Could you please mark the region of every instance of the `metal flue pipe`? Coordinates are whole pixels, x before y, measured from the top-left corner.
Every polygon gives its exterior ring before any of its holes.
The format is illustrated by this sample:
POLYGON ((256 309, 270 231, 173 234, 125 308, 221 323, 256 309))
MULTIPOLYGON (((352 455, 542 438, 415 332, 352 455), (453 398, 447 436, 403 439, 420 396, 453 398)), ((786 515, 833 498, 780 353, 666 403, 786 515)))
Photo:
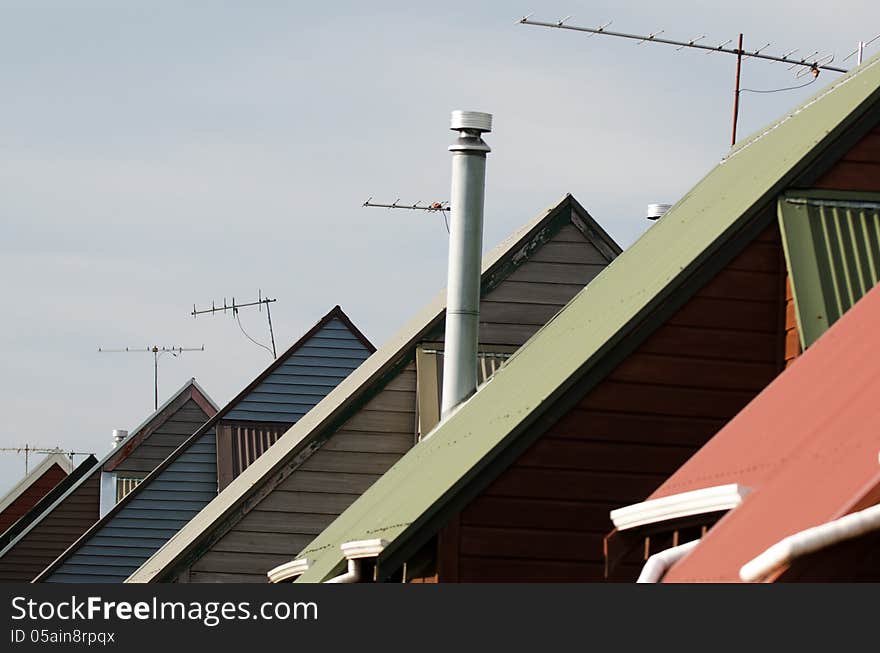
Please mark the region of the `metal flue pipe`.
POLYGON ((451 130, 458 132, 458 139, 448 148, 452 155, 452 179, 450 201, 450 226, 446 322, 441 417, 445 417, 460 403, 465 400, 475 391, 477 383, 477 360, 483 219, 485 188, 486 156, 490 149, 480 135, 492 130, 492 115, 487 113, 464 111, 452 111, 451 130))

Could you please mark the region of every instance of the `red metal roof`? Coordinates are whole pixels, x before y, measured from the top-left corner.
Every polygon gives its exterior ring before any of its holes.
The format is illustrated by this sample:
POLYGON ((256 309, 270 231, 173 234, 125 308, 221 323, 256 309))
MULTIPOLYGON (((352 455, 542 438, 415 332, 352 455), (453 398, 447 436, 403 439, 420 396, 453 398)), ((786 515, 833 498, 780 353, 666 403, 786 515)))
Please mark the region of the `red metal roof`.
POLYGON ((739 483, 753 489, 741 505, 722 518, 703 539, 702 543, 668 572, 663 582, 714 581, 739 581, 739 567, 771 545, 792 533, 836 518, 877 501, 880 488, 880 340, 880 288, 873 289, 866 296, 653 494, 652 498, 724 483, 739 483))

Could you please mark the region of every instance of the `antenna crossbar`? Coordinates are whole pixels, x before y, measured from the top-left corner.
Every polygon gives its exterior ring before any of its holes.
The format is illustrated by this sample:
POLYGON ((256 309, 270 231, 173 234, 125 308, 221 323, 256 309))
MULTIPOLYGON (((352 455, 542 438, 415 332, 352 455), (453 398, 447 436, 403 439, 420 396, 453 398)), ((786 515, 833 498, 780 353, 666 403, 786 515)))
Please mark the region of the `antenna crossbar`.
POLYGON ((25 454, 25 472, 27 475, 29 468, 29 454, 64 454, 71 458, 76 455, 86 456, 93 455, 93 452, 82 452, 64 449, 60 447, 52 447, 54 448, 33 446, 27 444, 17 447, 0 447, 0 452, 7 453, 25 454))
POLYGON ((153 345, 146 347, 105 348, 99 347, 98 353, 152 353, 154 358, 154 410, 158 410, 158 358, 165 353, 170 353, 175 357, 185 352, 205 351, 204 345, 198 347, 164 346, 153 345))
POLYGON ((450 209, 448 201, 425 203, 418 201, 413 204, 400 204, 399 198, 390 204, 373 202, 371 197, 363 203, 363 207, 394 209, 419 210, 429 212, 438 212, 443 215, 447 233, 449 233, 449 222, 447 214, 450 209))
POLYGON ((611 36, 642 42, 652 42, 675 46, 679 49, 690 48, 711 52, 718 52, 748 58, 752 58, 791 64, 809 68, 845 73, 847 69, 826 65, 831 62, 821 63, 827 57, 811 58, 791 58, 792 52, 782 56, 766 54, 762 51, 770 45, 769 43, 753 51, 726 47, 732 40, 715 46, 700 42, 706 35, 687 41, 681 41, 658 36, 662 30, 646 35, 633 34, 608 30, 603 27, 594 28, 565 24, 564 20, 553 22, 537 21, 525 16, 517 22, 521 24, 611 36))
POLYGON ((222 306, 217 306, 212 299, 211 308, 198 309, 194 303, 191 314, 195 319, 198 315, 209 314, 214 314, 218 312, 226 313, 228 310, 232 310, 232 315, 238 320, 239 327, 244 335, 255 344, 268 350, 272 354, 273 359, 277 359, 276 346, 274 336, 274 332, 269 305, 277 301, 277 299, 262 296, 261 290, 258 290, 258 300, 241 303, 237 303, 233 296, 229 306, 224 296, 222 306), (263 344, 255 340, 249 336, 242 326, 238 313, 239 309, 249 307, 258 306, 261 312, 264 304, 266 308, 271 344, 271 350, 263 344))

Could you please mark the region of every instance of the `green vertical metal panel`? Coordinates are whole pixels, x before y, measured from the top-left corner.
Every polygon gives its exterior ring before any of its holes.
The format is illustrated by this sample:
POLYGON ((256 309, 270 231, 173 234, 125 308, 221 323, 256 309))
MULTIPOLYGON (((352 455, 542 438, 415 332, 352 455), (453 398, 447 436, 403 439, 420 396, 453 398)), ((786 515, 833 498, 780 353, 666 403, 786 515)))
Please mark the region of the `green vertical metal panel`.
POLYGON ((880 280, 880 194, 812 191, 787 194, 778 201, 778 213, 794 300, 801 344, 806 349, 880 280))

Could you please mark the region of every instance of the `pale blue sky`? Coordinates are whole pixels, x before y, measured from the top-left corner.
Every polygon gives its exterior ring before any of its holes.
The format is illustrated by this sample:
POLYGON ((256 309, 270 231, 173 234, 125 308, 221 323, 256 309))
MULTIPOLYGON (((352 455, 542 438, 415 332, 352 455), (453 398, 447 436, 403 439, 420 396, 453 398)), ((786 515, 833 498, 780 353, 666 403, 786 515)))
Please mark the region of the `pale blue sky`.
MULTIPOLYGON (((206 352, 160 361, 160 401, 193 375, 221 406, 271 361, 265 351, 246 341, 230 317, 190 318, 191 305, 264 291, 280 299, 272 308, 279 349, 285 348, 337 302, 378 346, 445 283, 446 232, 438 215, 361 209, 364 199, 447 200, 449 184, 448 113, 457 107, 495 114, 488 173, 485 249, 569 191, 623 244, 628 245, 649 225, 642 217, 648 202, 673 202, 713 166, 728 147, 734 60, 728 57, 515 25, 524 12, 549 20, 573 13, 572 23, 595 25, 613 18, 617 30, 643 32, 664 28, 671 38, 706 34, 716 44, 745 31, 747 48, 773 41, 776 54, 795 47, 836 53, 839 59, 880 30, 880 2, 854 1, 808 6, 801 2, 524 2, 447 2, 151 3, 0 2, 0 269, 4 314, 0 324, 4 360, 0 394, 5 422, 2 447, 30 443, 106 453, 112 428, 133 428, 153 409, 151 356, 97 354, 97 346, 206 345, 206 352)), ((804 91, 743 96, 741 134, 756 130, 835 77, 829 72, 804 91)), ((743 86, 766 89, 798 83, 783 65, 745 62, 743 86)), ((0 455, 0 493, 24 472, 19 456, 0 455)), ((268 339, 262 314, 242 313, 244 327, 264 341, 268 339)))

